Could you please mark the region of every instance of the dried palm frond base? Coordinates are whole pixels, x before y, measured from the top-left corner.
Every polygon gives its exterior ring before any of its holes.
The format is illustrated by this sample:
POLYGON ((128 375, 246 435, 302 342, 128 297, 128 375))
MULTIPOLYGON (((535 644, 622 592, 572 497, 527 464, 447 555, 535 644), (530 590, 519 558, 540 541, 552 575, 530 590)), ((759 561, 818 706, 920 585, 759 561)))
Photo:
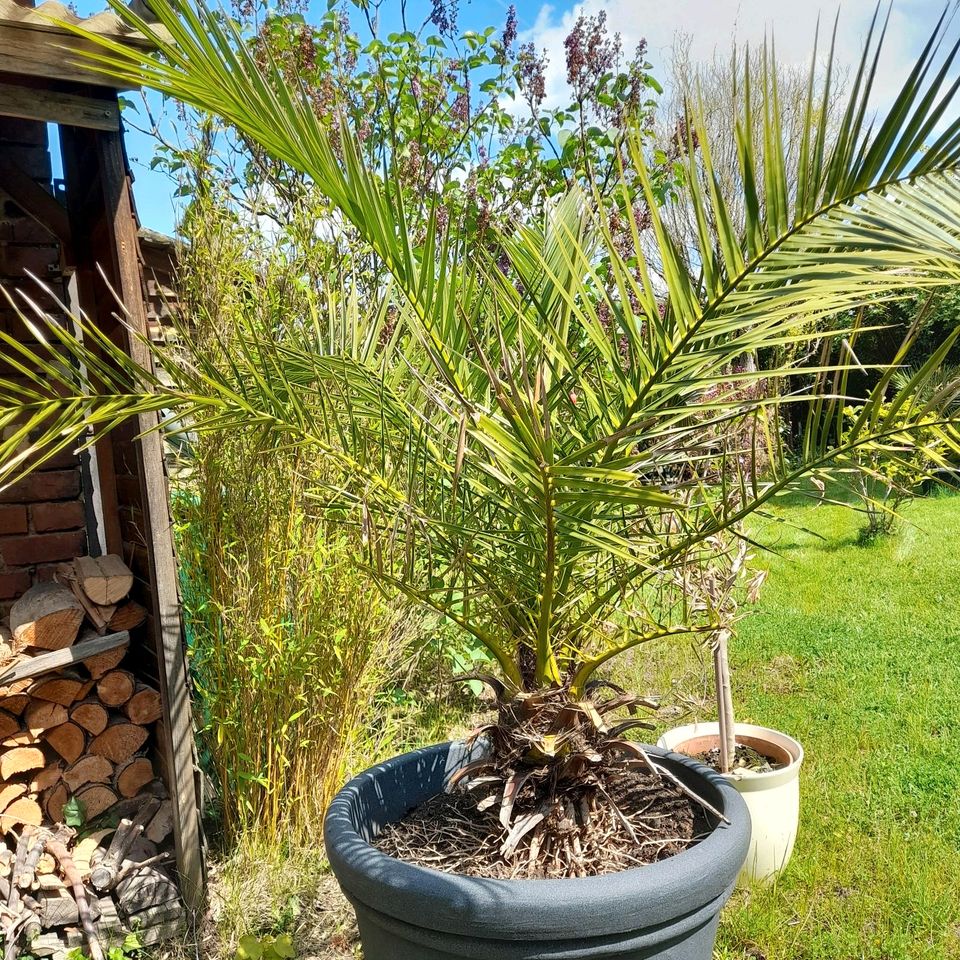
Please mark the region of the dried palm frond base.
MULTIPOLYGON (((704 836, 713 826, 701 807, 671 782, 645 769, 630 770, 614 769, 603 777, 605 797, 592 789, 579 798, 557 802, 538 823, 539 829, 530 831, 512 850, 507 844, 510 831, 501 824, 496 808, 478 809, 476 798, 463 790, 442 794, 414 809, 404 820, 387 826, 374 843, 384 853, 418 865, 452 873, 496 879, 532 879, 597 876, 655 862, 682 851, 704 836)), ((541 809, 521 810, 518 802, 515 823, 540 815, 541 809)))

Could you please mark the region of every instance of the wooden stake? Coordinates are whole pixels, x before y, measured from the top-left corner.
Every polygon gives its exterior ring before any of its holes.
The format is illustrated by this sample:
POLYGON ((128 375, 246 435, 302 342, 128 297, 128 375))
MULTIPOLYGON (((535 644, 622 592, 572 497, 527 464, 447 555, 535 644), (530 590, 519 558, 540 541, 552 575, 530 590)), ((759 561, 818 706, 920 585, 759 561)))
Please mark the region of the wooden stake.
POLYGON ((59 862, 64 875, 72 888, 89 948, 91 960, 105 960, 104 953, 96 932, 93 916, 81 876, 75 866, 63 839, 59 836, 47 840, 46 849, 54 855, 59 862))

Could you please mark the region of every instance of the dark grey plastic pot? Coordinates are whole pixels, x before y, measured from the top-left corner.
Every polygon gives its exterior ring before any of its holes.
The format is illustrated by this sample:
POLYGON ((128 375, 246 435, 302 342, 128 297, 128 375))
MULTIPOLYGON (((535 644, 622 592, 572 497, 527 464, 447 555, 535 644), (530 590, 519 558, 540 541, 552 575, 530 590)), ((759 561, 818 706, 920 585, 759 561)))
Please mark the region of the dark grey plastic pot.
POLYGON ((368 843, 385 824, 399 820, 411 809, 441 792, 453 771, 463 764, 466 752, 462 744, 443 744, 393 758, 353 779, 335 798, 325 819, 325 848, 338 882, 356 910, 365 960, 584 960, 601 957, 622 960, 711 960, 720 909, 729 897, 746 856, 751 830, 747 807, 732 786, 705 767, 679 755, 653 747, 646 748, 731 820, 691 849, 656 864, 595 878, 517 881, 480 879, 426 869, 384 855, 368 843))

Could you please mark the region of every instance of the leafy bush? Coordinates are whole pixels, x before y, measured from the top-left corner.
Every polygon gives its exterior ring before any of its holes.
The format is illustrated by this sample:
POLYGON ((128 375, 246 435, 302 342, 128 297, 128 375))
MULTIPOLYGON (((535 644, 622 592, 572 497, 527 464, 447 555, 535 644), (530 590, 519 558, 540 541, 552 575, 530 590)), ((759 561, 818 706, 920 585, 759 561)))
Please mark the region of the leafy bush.
MULTIPOLYGON (((935 467, 944 463, 944 454, 949 447, 935 425, 943 418, 934 411, 918 415, 911 413, 900 416, 905 428, 909 421, 914 425, 909 433, 889 435, 884 442, 865 449, 858 449, 854 458, 857 469, 852 475, 851 486, 868 520, 861 533, 864 540, 893 533, 904 504, 919 493, 935 467)), ((844 410, 844 419, 848 433, 856 427, 864 414, 863 406, 847 406, 844 410)), ((889 403, 880 407, 880 417, 896 424, 895 413, 889 403)))

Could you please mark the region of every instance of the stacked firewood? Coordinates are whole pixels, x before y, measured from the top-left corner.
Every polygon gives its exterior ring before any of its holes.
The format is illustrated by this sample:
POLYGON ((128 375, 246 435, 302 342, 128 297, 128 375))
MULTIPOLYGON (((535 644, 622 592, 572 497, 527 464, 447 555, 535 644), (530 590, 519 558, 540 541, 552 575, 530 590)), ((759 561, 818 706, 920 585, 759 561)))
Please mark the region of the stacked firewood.
POLYGON ((60 957, 80 945, 95 959, 134 929, 145 943, 159 939, 183 915, 177 889, 166 867, 173 824, 173 806, 148 754, 152 728, 162 715, 161 694, 122 667, 132 630, 144 622, 146 611, 128 598, 134 577, 119 557, 81 558, 57 568, 53 581, 33 586, 11 607, 9 624, 0 625, 0 911, 6 960, 28 950, 35 957, 60 957))

